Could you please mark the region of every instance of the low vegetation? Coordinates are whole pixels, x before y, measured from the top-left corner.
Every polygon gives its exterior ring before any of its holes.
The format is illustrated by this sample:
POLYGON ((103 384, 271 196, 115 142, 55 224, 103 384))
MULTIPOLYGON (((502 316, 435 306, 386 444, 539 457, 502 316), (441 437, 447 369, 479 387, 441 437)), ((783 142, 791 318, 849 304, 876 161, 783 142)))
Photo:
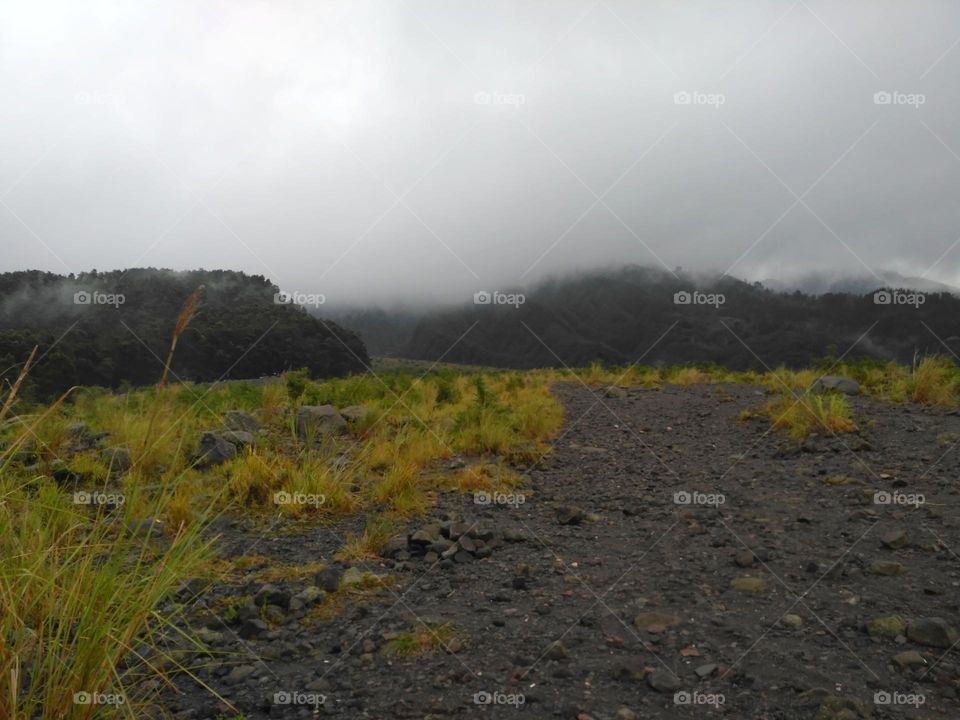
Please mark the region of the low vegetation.
MULTIPOLYGON (((350 562, 375 558, 383 543, 429 509, 441 492, 511 492, 523 487, 523 472, 546 455, 563 422, 562 408, 549 389, 557 381, 583 382, 600 391, 612 385, 656 390, 669 385, 740 382, 764 386, 774 396, 753 413, 795 437, 857 430, 855 417, 845 396, 809 392, 816 378, 826 373, 856 378, 865 393, 886 401, 951 406, 960 402, 960 371, 947 359, 927 356, 911 364, 825 362, 813 370, 737 373, 706 365, 672 368, 594 366, 574 371, 504 371, 406 365, 325 381, 311 380, 305 372, 292 372, 273 382, 233 382, 214 386, 178 384, 119 393, 80 387, 49 406, 30 405, 17 398, 18 382, 11 383, 0 417, 0 717, 77 718, 111 715, 134 717, 167 672, 184 670, 174 658, 165 658, 158 637, 171 627, 171 617, 160 609, 186 577, 244 573, 265 582, 311 576, 320 566, 273 566, 266 557, 246 556, 226 562, 205 539, 207 524, 219 514, 241 515, 252 521, 325 523, 348 517, 365 517, 363 527, 350 536, 335 558, 350 562), (254 442, 214 467, 197 467, 195 453, 202 432, 220 429, 229 410, 249 413, 260 426, 254 442), (297 407, 327 405, 351 409, 345 433, 302 438, 294 421, 297 407), (125 698, 123 705, 84 704, 84 693, 125 698)), ((435 651, 454 636, 450 627, 436 627, 397 636, 389 644, 399 656, 435 651)), ((317 612, 317 621, 338 609, 338 591, 317 612)), ((349 591, 362 594, 384 590, 380 582, 349 591)))

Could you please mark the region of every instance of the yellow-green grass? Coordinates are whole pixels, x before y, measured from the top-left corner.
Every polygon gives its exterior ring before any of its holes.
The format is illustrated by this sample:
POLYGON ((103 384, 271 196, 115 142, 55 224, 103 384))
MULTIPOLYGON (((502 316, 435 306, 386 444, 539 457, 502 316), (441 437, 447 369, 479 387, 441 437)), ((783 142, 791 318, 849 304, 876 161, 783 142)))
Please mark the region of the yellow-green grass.
MULTIPOLYGON (((929 356, 907 367, 891 363, 824 363, 815 370, 733 373, 710 365, 662 369, 638 366, 610 368, 597 364, 583 370, 497 371, 474 367, 463 373, 443 366, 420 375, 423 366, 400 366, 385 372, 318 382, 293 372, 273 384, 235 383, 211 387, 187 384, 119 393, 80 388, 66 402, 50 407, 17 407, 0 425, 0 441, 32 452, 36 458, 21 462, 8 452, 0 460, 0 697, 0 717, 84 718, 112 709, 73 703, 75 692, 129 692, 128 704, 113 709, 120 715, 136 716, 137 686, 122 670, 134 644, 150 643, 150 631, 170 622, 154 610, 180 581, 210 568, 212 549, 200 540, 199 530, 216 512, 247 513, 270 521, 279 515, 317 523, 360 513, 368 515, 365 531, 348 537, 337 558, 348 560, 373 559, 385 540, 402 529, 408 518, 426 512, 440 491, 510 491, 522 487, 522 479, 510 465, 533 463, 545 454, 561 427, 564 412, 549 390, 555 381, 582 381, 594 387, 616 384, 629 387, 735 382, 757 383, 780 396, 762 410, 776 425, 799 437, 815 432, 848 432, 857 428, 843 396, 809 394, 810 385, 823 373, 854 377, 866 393, 883 400, 950 406, 960 402, 960 373, 950 359, 929 356), (224 465, 205 470, 193 469, 191 458, 201 431, 220 427, 226 410, 255 412, 265 428, 255 444, 224 465), (310 446, 297 439, 292 415, 299 404, 362 405, 363 416, 350 422, 347 433, 310 446), (107 444, 131 449, 135 467, 123 476, 113 473, 96 450, 70 455, 69 424, 79 422, 110 433, 107 444), (165 521, 164 542, 152 543, 122 531, 129 523, 154 517, 165 521), (73 505, 73 489, 124 495, 126 502, 116 508, 73 505), (53 482, 53 471, 67 469, 74 478, 62 487, 53 482), (448 469, 452 456, 466 457, 467 466, 454 472, 448 469), (308 498, 302 502, 278 502, 278 498, 308 498)), ((279 569, 279 578, 297 578, 316 570, 312 567, 279 569)), ((223 566, 260 572, 265 568, 241 558, 223 566)), ((347 596, 334 595, 317 616, 334 613, 347 596)), ((350 590, 361 598, 382 589, 380 585, 350 590)))
POLYGON ((386 646, 387 652, 404 657, 415 657, 445 651, 449 644, 457 635, 453 626, 448 623, 423 623, 416 629, 406 632, 398 633, 390 637, 386 646))
POLYGON ((827 433, 832 434, 853 432, 858 429, 853 419, 851 410, 844 396, 835 394, 822 395, 810 393, 799 394, 783 393, 779 398, 767 404, 762 411, 771 419, 774 428, 787 430, 792 437, 803 438, 815 433, 827 433))

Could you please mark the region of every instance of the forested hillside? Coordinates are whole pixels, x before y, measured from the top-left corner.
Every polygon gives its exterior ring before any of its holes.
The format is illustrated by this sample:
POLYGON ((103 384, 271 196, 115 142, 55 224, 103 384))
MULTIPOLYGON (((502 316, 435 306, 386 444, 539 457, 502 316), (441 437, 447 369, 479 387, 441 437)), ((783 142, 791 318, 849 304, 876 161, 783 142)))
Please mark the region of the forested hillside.
POLYGON ((278 288, 264 277, 223 270, 175 272, 150 268, 66 276, 36 271, 0 274, 0 377, 9 380, 34 346, 39 344, 38 361, 28 378, 27 396, 47 397, 74 385, 120 386, 152 384, 160 376, 177 319, 185 301, 196 288, 203 285, 198 311, 179 340, 170 378, 198 381, 271 375, 290 369, 307 368, 314 377, 336 376, 363 370, 368 360, 363 343, 351 332, 331 322, 312 317, 300 307, 274 302, 278 288))
POLYGON ((828 354, 850 351, 849 358, 882 358, 910 362, 916 353, 946 354, 960 350, 957 321, 960 316, 960 299, 948 293, 917 295, 911 291, 889 292, 890 304, 876 303, 873 292, 864 295, 844 293, 813 295, 777 292, 732 278, 708 280, 634 266, 551 280, 528 291, 520 306, 468 304, 421 314, 415 321, 407 313, 399 317, 394 329, 410 328, 408 332, 381 336, 377 330, 390 322, 381 310, 349 312, 350 326, 362 337, 389 337, 394 343, 377 348, 379 353, 421 359, 520 368, 551 366, 582 366, 596 360, 617 364, 633 361, 645 353, 644 363, 664 364, 712 362, 735 369, 762 369, 763 364, 802 367, 828 354), (722 304, 677 304, 674 294, 687 292, 722 297, 722 304))

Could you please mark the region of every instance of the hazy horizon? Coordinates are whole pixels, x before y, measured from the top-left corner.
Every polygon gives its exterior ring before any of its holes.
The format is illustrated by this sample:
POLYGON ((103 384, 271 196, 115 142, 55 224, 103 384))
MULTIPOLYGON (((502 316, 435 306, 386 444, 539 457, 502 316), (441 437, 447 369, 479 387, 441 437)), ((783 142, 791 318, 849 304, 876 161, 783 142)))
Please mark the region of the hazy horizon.
POLYGON ((457 301, 476 289, 521 286, 551 276, 625 263, 732 275, 744 279, 794 281, 809 273, 856 277, 889 271, 960 286, 960 130, 957 125, 960 7, 944 3, 826 2, 691 3, 559 2, 452 4, 407 0, 393 3, 339 2, 274 6, 253 2, 163 5, 40 3, 0 7, 0 92, 0 236, 5 250, 0 270, 40 269, 63 273, 137 266, 233 269, 266 276, 285 289, 322 293, 333 303, 457 301))

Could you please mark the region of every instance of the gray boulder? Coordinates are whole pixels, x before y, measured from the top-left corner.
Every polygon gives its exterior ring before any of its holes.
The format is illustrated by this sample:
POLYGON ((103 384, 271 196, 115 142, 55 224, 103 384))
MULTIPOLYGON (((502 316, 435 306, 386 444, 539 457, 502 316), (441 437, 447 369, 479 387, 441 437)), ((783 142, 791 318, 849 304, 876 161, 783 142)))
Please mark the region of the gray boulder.
POLYGON ((260 430, 261 426, 258 420, 252 414, 239 410, 230 410, 224 416, 224 427, 230 430, 251 433, 255 433, 260 430))
POLYGON ((250 432, 239 430, 225 430, 218 433, 222 438, 239 449, 251 445, 255 444, 255 436, 250 432))
POLYGON ((342 433, 346 428, 346 421, 331 404, 321 406, 302 406, 297 409, 296 416, 296 429, 299 438, 304 439, 321 435, 342 433))
POLYGON ((856 395, 860 393, 860 387, 858 382, 850 378, 838 376, 823 376, 816 381, 811 388, 813 392, 824 393, 822 392, 834 391, 849 395, 856 395))
POLYGON ((132 465, 132 455, 130 449, 123 447, 110 447, 101 451, 100 456, 101 461, 114 473, 123 473, 128 471, 132 465))
POLYGON ((360 405, 352 405, 354 406, 349 406, 340 410, 340 414, 348 421, 355 421, 361 419, 366 413, 366 409, 360 405))
POLYGON ((218 433, 206 430, 201 436, 195 458, 196 464, 201 467, 208 467, 220 464, 236 457, 237 453, 237 447, 218 433))

